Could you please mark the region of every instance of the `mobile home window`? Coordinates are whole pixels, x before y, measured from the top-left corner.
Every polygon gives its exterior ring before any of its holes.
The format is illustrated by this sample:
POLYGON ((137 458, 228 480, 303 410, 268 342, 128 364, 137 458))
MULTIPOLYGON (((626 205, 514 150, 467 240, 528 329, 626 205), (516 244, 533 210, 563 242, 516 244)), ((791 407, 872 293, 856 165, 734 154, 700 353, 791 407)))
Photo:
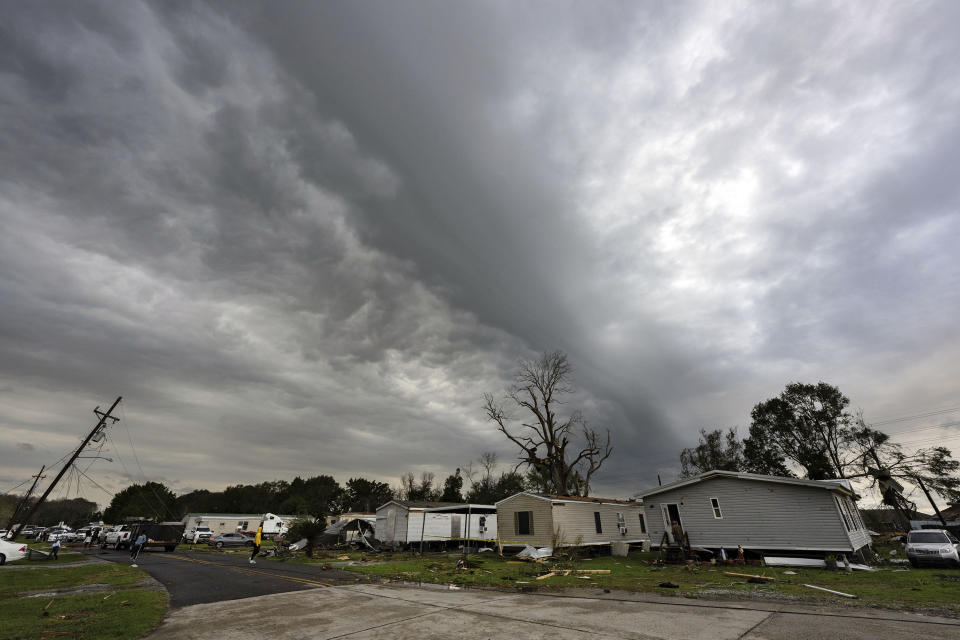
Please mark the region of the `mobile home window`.
POLYGON ((641 533, 645 533, 647 532, 645 522, 644 514, 640 513, 639 518, 641 533))
POLYGON ((721 508, 719 504, 718 498, 711 498, 711 504, 715 520, 716 519, 723 519, 721 508))
POLYGON ((845 498, 845 499, 849 512, 854 523, 854 528, 860 530, 865 529, 861 516, 855 502, 848 497, 845 498))
POLYGON ((533 513, 530 511, 521 511, 515 513, 515 530, 517 535, 533 535, 533 513))
POLYGON ((600 516, 600 512, 594 512, 596 534, 602 534, 602 528, 600 516))
POLYGON ((845 525, 847 531, 851 531, 852 529, 850 518, 848 514, 844 504, 836 494, 834 497, 838 508, 840 512, 845 525))

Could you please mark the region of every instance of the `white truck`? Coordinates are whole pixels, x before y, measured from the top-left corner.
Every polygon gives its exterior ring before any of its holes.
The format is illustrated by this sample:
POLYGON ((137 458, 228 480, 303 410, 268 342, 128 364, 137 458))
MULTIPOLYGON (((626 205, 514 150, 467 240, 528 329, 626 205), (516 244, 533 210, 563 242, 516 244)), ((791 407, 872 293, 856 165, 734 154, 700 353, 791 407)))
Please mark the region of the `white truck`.
POLYGON ((184 541, 194 543, 192 544, 205 543, 212 539, 213 535, 213 531, 207 526, 198 526, 193 529, 185 531, 183 535, 184 541))
POLYGON ((101 539, 101 550, 111 546, 116 549, 128 548, 132 542, 130 538, 133 529, 133 525, 120 525, 110 529, 101 539))

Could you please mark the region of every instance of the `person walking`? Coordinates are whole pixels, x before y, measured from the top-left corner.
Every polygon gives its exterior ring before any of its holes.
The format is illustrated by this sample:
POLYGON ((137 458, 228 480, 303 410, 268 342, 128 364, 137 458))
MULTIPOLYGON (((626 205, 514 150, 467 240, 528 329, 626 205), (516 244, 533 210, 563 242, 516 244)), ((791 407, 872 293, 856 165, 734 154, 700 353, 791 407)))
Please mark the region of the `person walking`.
POLYGON ((137 560, 140 550, 141 552, 143 545, 147 542, 147 538, 144 533, 139 533, 141 534, 137 537, 131 550, 130 558, 133 560, 137 560))
POLYGON ((254 559, 260 550, 262 535, 263 521, 261 521, 257 529, 254 539, 254 543, 252 552, 249 561, 250 565, 254 565, 257 563, 254 559))
POLYGON ((58 553, 61 547, 61 543, 59 537, 54 539, 54 540, 51 546, 51 555, 52 559, 58 559, 58 553))
POLYGON ((88 550, 91 546, 92 542, 92 537, 91 533, 88 532, 85 537, 84 540, 84 548, 88 550))

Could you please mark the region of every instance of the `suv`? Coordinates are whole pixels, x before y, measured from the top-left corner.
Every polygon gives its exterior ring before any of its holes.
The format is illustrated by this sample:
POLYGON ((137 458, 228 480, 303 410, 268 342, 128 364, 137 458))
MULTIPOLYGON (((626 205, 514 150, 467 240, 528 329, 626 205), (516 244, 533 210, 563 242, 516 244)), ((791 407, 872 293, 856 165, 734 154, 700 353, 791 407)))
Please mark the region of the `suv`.
POLYGON ((205 526, 198 526, 184 533, 184 540, 195 544, 203 542, 208 542, 212 539, 214 534, 210 528, 205 526))
POLYGON ((924 529, 910 531, 907 537, 906 546, 906 554, 912 566, 917 567, 922 563, 947 563, 956 566, 960 565, 960 541, 945 529, 924 529))
POLYGON ((118 550, 130 546, 131 542, 130 538, 132 527, 131 525, 120 525, 109 530, 101 540, 101 549, 111 546, 118 550))

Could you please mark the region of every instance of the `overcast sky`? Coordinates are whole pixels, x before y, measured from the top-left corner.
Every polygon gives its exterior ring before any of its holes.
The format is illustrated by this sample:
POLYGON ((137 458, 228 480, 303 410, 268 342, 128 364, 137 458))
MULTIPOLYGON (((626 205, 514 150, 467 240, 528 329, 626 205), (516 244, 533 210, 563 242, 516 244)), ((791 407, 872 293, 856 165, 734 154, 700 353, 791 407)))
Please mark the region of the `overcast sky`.
MULTIPOLYGON (((0 492, 62 456, 94 423, 93 408, 123 396, 121 423, 113 429, 113 463, 97 460, 79 493, 97 501, 141 475, 129 445, 132 440, 146 476, 180 491, 329 473, 342 481, 360 475, 396 484, 403 471, 447 473, 489 449, 508 463, 516 453, 483 417, 481 395, 504 390, 519 358, 564 349, 575 367, 576 401, 594 426, 612 430, 615 452, 596 480, 594 494, 623 496, 676 477, 680 448, 695 444, 699 428, 748 427, 750 408, 794 381, 835 383, 873 421, 960 407, 960 180, 960 2, 388 2, 3 2, 0 50, 0 492)), ((960 445, 959 411, 890 424, 903 441, 960 445)))

